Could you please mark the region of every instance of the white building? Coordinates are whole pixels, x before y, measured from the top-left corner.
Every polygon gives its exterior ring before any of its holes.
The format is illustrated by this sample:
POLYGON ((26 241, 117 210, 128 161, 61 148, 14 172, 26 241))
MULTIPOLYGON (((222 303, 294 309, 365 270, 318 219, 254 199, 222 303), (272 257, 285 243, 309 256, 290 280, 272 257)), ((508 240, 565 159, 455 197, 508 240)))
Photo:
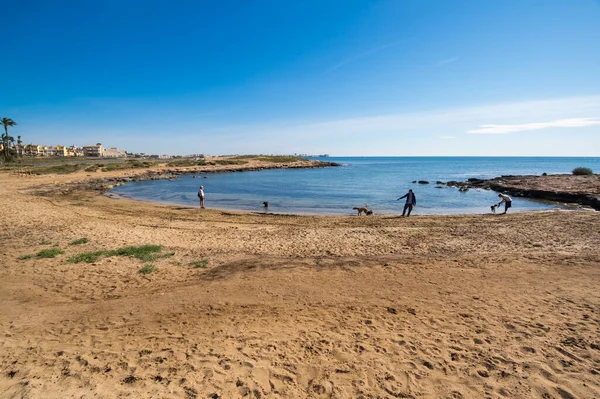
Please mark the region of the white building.
POLYGON ((103 157, 110 158, 126 158, 126 152, 115 147, 112 147, 105 149, 103 153, 103 157))

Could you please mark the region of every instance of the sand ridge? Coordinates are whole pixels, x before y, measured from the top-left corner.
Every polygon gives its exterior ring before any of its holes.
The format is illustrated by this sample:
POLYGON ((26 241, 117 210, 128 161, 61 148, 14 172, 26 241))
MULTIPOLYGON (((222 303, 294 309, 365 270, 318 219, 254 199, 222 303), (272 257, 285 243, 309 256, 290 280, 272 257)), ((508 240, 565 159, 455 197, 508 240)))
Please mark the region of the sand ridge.
POLYGON ((40 186, 56 185, 87 178, 85 174, 61 176, 17 176, 0 173, 0 214, 7 227, 0 232, 0 397, 53 398, 75 397, 322 398, 600 398, 600 233, 599 212, 552 211, 492 216, 338 217, 253 214, 160 205, 106 197, 86 190, 45 196, 34 195, 40 186), (157 271, 144 276, 137 271, 146 263, 128 257, 106 257, 91 263, 68 263, 68 257, 83 252, 157 243, 174 255, 153 261, 157 271), (50 259, 17 259, 57 245, 65 253, 50 259), (193 268, 189 263, 207 258, 208 268, 193 268), (83 236, 90 241, 85 245, 68 245, 83 236))

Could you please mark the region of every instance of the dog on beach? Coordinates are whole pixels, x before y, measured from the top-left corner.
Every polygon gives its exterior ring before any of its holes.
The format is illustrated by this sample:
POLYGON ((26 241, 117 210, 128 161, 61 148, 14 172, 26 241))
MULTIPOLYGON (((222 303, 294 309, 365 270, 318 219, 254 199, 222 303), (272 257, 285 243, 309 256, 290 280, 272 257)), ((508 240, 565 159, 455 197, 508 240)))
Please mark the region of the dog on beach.
POLYGON ((368 214, 369 210, 366 204, 365 205, 364 207, 354 207, 353 210, 356 210, 358 212, 358 216, 359 216, 363 213, 368 214))
POLYGON ((497 213, 496 212, 496 208, 498 207, 498 204, 495 204, 490 207, 493 214, 497 213))
POLYGON ((373 215, 373 211, 371 210, 367 210, 366 215, 368 216, 373 215))
POLYGON ((268 206, 268 202, 263 202, 263 206, 264 208, 268 208, 269 204, 268 206))

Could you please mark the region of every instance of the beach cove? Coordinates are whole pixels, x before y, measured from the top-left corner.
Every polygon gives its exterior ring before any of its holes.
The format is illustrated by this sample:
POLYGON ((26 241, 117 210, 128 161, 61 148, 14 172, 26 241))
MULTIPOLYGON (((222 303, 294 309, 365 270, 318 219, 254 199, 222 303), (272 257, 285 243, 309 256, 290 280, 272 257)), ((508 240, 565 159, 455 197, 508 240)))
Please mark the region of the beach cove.
MULTIPOLYGON (((566 202, 579 203, 574 196, 549 196, 539 191, 527 196, 509 186, 476 186, 473 181, 486 181, 501 175, 530 175, 539 182, 541 174, 570 174, 571 170, 583 163, 595 169, 600 168, 600 158, 514 157, 329 157, 319 159, 334 164, 338 167, 310 168, 247 169, 246 173, 206 173, 200 168, 197 174, 180 175, 177 179, 134 181, 116 187, 109 192, 130 198, 178 206, 197 206, 196 193, 200 184, 205 186, 208 207, 234 211, 263 212, 310 215, 331 215, 346 216, 354 214, 353 207, 368 205, 375 215, 393 216, 401 213, 403 204, 395 200, 410 188, 414 190, 418 199, 417 214, 490 214, 490 206, 497 201, 497 192, 506 189, 513 195, 513 212, 558 209, 566 202), (269 204, 268 211, 262 207, 265 201, 269 204)), ((600 186, 596 181, 591 186, 600 186)), ((580 189, 586 190, 585 183, 580 189)))
MULTIPOLYGON (((215 398, 256 397, 393 397, 418 398, 545 397, 591 398, 600 396, 599 292, 600 216, 598 212, 557 210, 495 215, 465 215, 400 217, 312 216, 260 214, 164 205, 103 196, 110 182, 87 188, 88 172, 65 175, 20 175, 0 173, 0 213, 6 227, 1 233, 0 396, 61 398, 66 397, 210 397, 215 398), (122 256, 124 247, 156 246, 155 256, 122 256)), ((120 179, 145 172, 128 170, 103 173, 106 178, 120 179)))

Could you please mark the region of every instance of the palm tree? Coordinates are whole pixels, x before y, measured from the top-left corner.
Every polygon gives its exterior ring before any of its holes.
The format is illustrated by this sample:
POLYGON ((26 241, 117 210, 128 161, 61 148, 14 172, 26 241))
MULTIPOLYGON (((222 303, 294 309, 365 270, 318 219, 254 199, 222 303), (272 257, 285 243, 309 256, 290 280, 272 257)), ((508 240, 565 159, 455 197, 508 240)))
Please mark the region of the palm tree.
POLYGON ((23 156, 23 152, 21 136, 19 135, 17 138, 17 155, 21 157, 23 156))
POLYGON ((11 126, 11 127, 16 125, 18 124, 11 119, 6 117, 3 118, 0 118, 0 122, 4 127, 5 132, 2 136, 2 140, 4 151, 4 156, 5 160, 8 160, 10 156, 9 155, 9 143, 14 142, 14 138, 8 135, 8 127, 11 126))

